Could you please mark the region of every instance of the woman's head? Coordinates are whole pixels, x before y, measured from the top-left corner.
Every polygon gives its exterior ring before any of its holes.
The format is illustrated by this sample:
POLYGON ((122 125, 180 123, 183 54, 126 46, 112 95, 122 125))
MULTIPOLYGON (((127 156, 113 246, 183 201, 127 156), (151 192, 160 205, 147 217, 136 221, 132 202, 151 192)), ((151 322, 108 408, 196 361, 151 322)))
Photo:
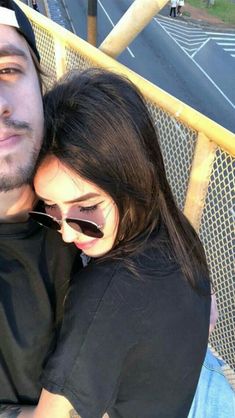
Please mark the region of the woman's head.
POLYGON ((44 201, 45 212, 58 221, 55 221, 42 215, 40 215, 45 224, 61 231, 64 242, 74 242, 76 246, 92 257, 99 257, 110 251, 115 242, 118 225, 118 210, 112 198, 94 184, 86 180, 62 163, 58 158, 53 155, 48 155, 41 163, 35 177, 35 188, 37 192, 44 201), (61 223, 62 218, 64 219, 61 223))
MULTIPOLYGON (((81 74, 74 74, 59 84, 45 96, 45 111, 46 125, 44 151, 35 184, 38 193, 39 179, 45 177, 45 167, 53 160, 57 170, 63 167, 63 171, 74 185, 82 181, 91 187, 97 188, 109 197, 116 207, 119 219, 116 235, 115 244, 131 242, 148 228, 153 229, 158 221, 160 181, 165 175, 161 153, 155 131, 147 110, 142 98, 136 87, 127 80, 112 73, 96 69, 87 71, 81 74)), ((44 194, 41 186, 39 194, 47 195, 46 189, 50 188, 50 194, 53 189, 48 182, 44 182, 44 194)), ((69 188, 59 187, 55 190, 65 195, 69 188)), ((52 202, 57 202, 53 193, 52 202)))

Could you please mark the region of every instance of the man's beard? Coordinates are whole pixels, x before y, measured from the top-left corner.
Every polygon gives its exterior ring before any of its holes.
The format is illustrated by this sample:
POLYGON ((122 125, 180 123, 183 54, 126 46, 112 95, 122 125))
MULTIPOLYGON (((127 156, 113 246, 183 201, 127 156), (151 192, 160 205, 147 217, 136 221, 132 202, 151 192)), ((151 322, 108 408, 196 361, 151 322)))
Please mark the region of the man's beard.
POLYGON ((12 161, 14 157, 12 156, 8 156, 4 159, 6 164, 9 166, 9 172, 8 174, 4 174, 0 172, 0 192, 7 192, 21 187, 25 185, 32 184, 33 179, 35 171, 35 167, 39 151, 38 149, 33 149, 30 156, 28 154, 28 163, 24 167, 18 166, 11 170, 10 166, 12 161))
MULTIPOLYGON (((38 157, 39 152, 39 148, 34 143, 34 148, 30 151, 26 149, 25 151, 27 154, 27 163, 24 167, 19 165, 18 168, 14 162, 17 157, 13 155, 4 156, 3 159, 0 158, 0 192, 7 192, 21 187, 24 185, 31 184, 34 176, 36 162, 38 157), (4 166, 6 167, 6 173, 4 173, 4 166), (1 173, 1 167, 3 170, 1 173)), ((33 130, 29 123, 23 121, 19 121, 10 119, 6 119, 1 122, 1 127, 7 128, 14 129, 15 133, 27 133, 31 137, 33 130)))

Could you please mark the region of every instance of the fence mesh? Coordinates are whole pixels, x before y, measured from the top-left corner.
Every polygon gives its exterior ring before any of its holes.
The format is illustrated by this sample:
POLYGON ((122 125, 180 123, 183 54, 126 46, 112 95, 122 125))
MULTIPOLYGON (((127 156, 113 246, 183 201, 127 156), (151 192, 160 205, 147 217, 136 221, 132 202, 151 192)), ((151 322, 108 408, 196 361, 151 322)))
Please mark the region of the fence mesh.
POLYGON ((235 240, 234 231, 235 209, 235 160, 229 155, 219 148, 216 153, 203 211, 199 233, 206 251, 213 283, 216 293, 219 312, 219 318, 215 330, 211 335, 210 342, 215 348, 232 367, 235 368, 235 361, 234 357, 235 347, 235 301, 234 282, 235 278, 234 269, 234 246, 235 240))

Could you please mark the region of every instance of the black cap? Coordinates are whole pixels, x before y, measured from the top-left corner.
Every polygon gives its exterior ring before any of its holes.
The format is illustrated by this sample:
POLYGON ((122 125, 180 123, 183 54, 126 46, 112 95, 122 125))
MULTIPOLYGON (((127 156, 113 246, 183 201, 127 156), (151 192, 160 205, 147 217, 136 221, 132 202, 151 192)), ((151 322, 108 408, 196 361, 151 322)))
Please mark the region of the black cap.
POLYGON ((39 53, 37 49, 35 37, 32 27, 28 18, 16 3, 12 0, 0 0, 0 24, 3 24, 11 26, 16 27, 24 37, 36 55, 39 62, 40 61, 40 57, 39 53), (3 12, 2 7, 13 11, 14 15, 8 14, 3 12))

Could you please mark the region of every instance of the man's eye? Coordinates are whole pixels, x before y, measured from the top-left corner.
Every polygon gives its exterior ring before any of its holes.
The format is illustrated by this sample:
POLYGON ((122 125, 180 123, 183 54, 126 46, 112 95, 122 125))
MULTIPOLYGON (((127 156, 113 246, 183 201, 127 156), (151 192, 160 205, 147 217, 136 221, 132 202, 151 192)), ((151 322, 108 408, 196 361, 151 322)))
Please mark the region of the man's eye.
POLYGON ((7 68, 0 69, 0 73, 1 75, 5 75, 21 73, 21 71, 17 68, 9 68, 11 67, 7 68))

